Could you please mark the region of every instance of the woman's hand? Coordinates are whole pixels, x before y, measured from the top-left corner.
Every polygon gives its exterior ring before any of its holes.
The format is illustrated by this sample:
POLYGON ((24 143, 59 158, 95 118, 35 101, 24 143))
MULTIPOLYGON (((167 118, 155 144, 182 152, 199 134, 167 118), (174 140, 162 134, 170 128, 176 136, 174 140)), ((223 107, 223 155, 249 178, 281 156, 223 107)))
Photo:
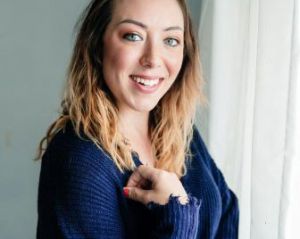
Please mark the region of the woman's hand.
POLYGON ((174 196, 178 196, 181 204, 186 204, 188 201, 187 193, 186 192, 180 181, 175 173, 171 173, 164 170, 157 169, 150 166, 145 165, 141 165, 134 171, 130 177, 126 186, 123 190, 125 196, 136 201, 138 201, 146 205, 150 202, 153 202, 158 204, 163 205, 167 204, 171 194, 174 196))

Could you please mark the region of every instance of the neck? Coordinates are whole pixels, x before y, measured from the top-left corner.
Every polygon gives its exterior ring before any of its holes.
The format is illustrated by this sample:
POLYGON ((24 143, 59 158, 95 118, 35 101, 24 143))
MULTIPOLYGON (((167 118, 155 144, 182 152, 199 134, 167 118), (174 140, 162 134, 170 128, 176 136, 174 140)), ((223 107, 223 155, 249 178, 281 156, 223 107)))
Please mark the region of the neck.
POLYGON ((131 110, 122 110, 120 111, 119 112, 119 126, 121 131, 123 135, 131 141, 135 139, 148 139, 149 135, 149 124, 148 126, 149 120, 149 112, 139 112, 131 110))
POLYGON ((129 140, 129 143, 132 150, 138 153, 140 161, 143 163, 146 163, 153 166, 155 165, 155 163, 151 141, 149 134, 149 112, 139 112, 130 110, 124 111, 119 111, 119 128, 124 137, 129 140))

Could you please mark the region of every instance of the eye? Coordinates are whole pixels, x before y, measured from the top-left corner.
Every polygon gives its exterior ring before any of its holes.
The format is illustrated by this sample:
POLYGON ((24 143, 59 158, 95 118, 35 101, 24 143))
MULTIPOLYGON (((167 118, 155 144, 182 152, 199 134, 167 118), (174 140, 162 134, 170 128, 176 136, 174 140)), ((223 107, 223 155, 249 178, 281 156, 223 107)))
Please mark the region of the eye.
POLYGON ((180 44, 179 40, 178 40, 174 38, 168 38, 164 40, 165 44, 169 45, 167 46, 175 47, 180 44))
POLYGON ((142 41, 143 39, 141 36, 135 33, 128 33, 124 35, 123 38, 129 41, 134 41, 132 42, 138 41, 142 41))

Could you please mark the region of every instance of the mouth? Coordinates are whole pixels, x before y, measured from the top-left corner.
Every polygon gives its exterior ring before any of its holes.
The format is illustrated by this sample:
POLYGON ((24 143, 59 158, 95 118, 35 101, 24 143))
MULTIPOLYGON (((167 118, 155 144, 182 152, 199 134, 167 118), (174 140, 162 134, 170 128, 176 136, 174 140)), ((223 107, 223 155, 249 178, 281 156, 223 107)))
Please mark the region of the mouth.
POLYGON ((130 78, 137 83, 143 86, 151 88, 156 86, 164 79, 163 77, 151 76, 146 76, 134 75, 130 75, 130 78))
POLYGON ((152 94, 156 92, 160 87, 161 83, 164 79, 164 77, 157 76, 151 75, 153 76, 147 75, 130 75, 130 77, 133 83, 134 88, 140 92, 140 93, 147 94, 152 94))

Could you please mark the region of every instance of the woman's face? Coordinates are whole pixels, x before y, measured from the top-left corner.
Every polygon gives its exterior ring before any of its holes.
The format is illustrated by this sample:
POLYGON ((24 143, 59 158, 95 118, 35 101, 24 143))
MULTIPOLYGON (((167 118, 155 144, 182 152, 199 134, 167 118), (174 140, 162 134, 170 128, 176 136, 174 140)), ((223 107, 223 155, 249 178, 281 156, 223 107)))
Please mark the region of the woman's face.
POLYGON ((181 67, 183 59, 184 39, 184 22, 181 9, 176 0, 115 0, 115 7, 113 12, 112 19, 108 26, 104 36, 103 72, 105 81, 117 101, 118 106, 120 110, 127 110, 129 109, 141 112, 148 112, 154 108, 176 79, 181 67))

